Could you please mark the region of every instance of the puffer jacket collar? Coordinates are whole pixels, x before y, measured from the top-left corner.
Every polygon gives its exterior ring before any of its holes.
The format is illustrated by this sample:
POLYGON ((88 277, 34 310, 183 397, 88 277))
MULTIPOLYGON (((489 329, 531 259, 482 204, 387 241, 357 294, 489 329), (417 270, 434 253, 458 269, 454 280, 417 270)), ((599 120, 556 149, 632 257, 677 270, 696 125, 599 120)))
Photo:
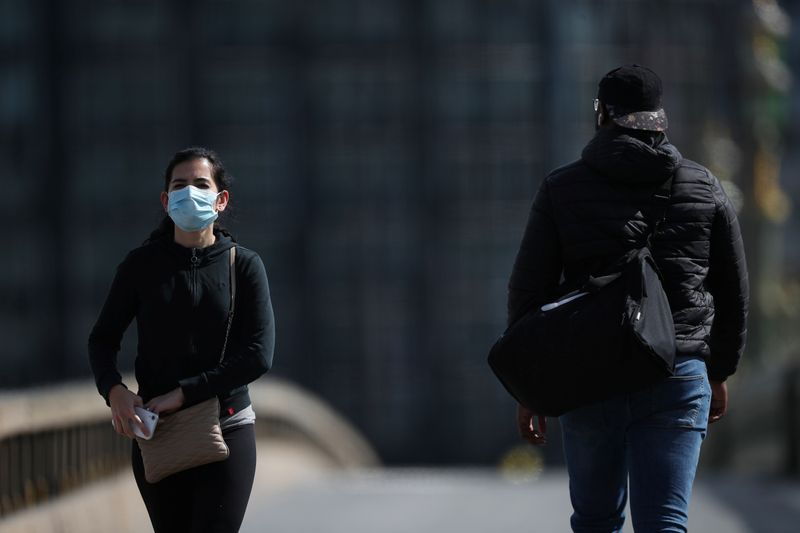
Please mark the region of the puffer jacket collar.
POLYGON ((660 183, 672 175, 681 163, 682 157, 676 147, 670 144, 664 133, 634 132, 618 128, 601 128, 583 150, 582 158, 591 168, 612 179, 631 184, 660 183))

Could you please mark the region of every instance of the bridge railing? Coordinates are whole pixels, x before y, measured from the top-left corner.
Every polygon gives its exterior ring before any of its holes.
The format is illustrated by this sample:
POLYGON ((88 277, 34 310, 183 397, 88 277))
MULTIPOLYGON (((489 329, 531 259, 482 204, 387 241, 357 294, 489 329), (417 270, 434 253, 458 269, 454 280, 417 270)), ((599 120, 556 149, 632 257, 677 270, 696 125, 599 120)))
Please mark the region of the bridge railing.
MULTIPOLYGON (((90 382, 84 382, 0 393, 0 518, 25 508, 36 505, 128 467, 131 453, 130 440, 115 433, 110 423, 110 411, 90 382)), ((379 459, 369 444, 350 424, 316 397, 288 382, 272 378, 264 378, 251 385, 250 395, 257 415, 257 435, 261 438, 290 434, 312 444, 341 467, 367 467, 379 464, 379 459)), ((134 380, 129 378, 125 380, 135 391, 134 380)))

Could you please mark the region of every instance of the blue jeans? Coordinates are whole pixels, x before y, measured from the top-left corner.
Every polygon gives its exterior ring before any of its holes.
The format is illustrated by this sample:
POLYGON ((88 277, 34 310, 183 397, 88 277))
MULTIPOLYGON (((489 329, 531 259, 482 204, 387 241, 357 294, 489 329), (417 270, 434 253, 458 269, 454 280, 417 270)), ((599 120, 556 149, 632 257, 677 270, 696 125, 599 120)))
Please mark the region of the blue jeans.
POLYGON ((675 375, 647 389, 574 410, 560 417, 573 513, 570 523, 574 532, 612 533, 621 531, 625 518, 625 509, 630 478, 630 506, 635 532, 686 532, 689 501, 702 441, 706 435, 711 393, 704 361, 700 359, 684 359, 677 362, 675 375))

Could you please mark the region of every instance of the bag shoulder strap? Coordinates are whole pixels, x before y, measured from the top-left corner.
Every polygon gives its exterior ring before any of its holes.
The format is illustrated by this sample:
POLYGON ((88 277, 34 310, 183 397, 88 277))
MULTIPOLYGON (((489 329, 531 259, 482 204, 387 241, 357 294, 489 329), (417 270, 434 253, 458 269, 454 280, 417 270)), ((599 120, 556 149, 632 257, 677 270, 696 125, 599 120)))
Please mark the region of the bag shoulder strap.
MULTIPOLYGON (((646 236, 646 241, 639 247, 625 252, 610 263, 596 264, 592 272, 615 273, 620 272, 624 265, 639 254, 645 247, 652 252, 653 246, 653 238, 665 220, 672 196, 673 175, 660 184, 650 200, 650 209, 646 210, 645 219, 649 226, 646 236)), ((588 274, 578 286, 580 291, 595 291, 608 283, 609 275, 594 278, 594 274, 588 274)))
POLYGON ((647 235, 646 244, 648 248, 652 249, 652 239, 662 224, 665 220, 667 211, 669 207, 672 194, 673 175, 662 183, 652 197, 651 202, 652 207, 651 216, 647 218, 650 224, 650 228, 647 235))
POLYGON ((235 265, 236 247, 235 245, 229 249, 229 277, 230 299, 230 306, 228 315, 224 340, 219 362, 221 363, 224 358, 234 313, 236 290, 236 270, 235 265))

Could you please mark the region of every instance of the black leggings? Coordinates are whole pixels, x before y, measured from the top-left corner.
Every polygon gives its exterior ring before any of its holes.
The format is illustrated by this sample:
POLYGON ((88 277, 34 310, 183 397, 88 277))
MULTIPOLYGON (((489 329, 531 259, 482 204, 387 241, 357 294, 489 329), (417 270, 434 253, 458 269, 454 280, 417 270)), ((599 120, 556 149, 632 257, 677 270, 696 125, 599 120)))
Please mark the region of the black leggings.
POLYGON ((135 440, 132 447, 132 467, 137 484, 147 509, 155 533, 234 533, 239 531, 251 492, 255 473, 256 459, 255 433, 253 423, 226 430, 223 435, 231 453, 226 460, 197 467, 172 475, 152 485, 145 480, 140 450, 135 440))

